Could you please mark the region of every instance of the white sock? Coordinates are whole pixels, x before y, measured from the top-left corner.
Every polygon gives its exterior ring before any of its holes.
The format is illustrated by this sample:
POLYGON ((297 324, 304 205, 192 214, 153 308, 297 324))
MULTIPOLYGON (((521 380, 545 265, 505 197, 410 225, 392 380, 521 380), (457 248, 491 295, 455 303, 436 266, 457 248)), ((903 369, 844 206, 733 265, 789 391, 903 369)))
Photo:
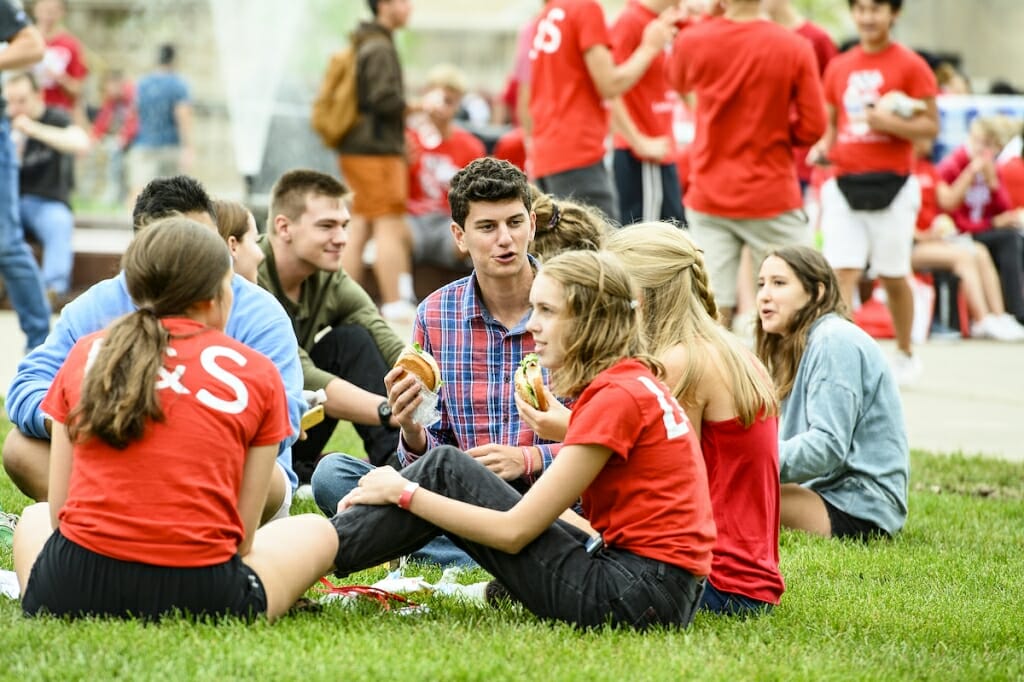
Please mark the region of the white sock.
POLYGON ((413 284, 413 278, 411 273, 400 273, 398 280, 399 296, 401 300, 412 302, 416 302, 416 297, 413 284))

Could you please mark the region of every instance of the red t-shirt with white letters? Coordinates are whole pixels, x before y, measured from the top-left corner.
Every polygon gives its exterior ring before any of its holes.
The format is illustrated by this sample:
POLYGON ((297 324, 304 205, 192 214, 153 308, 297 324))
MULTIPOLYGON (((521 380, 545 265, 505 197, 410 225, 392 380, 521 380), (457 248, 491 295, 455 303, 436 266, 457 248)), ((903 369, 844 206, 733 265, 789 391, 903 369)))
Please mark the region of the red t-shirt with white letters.
POLYGON ((602 160, 605 153, 605 143, 609 130, 609 114, 586 66, 584 55, 591 47, 611 45, 602 6, 594 0, 550 0, 545 7, 538 24, 530 57, 532 61, 530 111, 533 120, 531 162, 533 175, 539 178, 570 170, 588 167, 602 160))
POLYGON ((716 534, 705 465, 698 441, 684 412, 672 396, 671 391, 637 360, 625 359, 596 376, 574 404, 564 445, 585 444, 605 446, 614 453, 581 496, 584 514, 594 529, 601 533, 606 545, 683 568, 698 577, 710 574, 716 534))
MULTIPOLYGON (((186 318, 164 318, 162 322, 171 335, 164 366, 158 377, 157 388, 165 418, 163 422, 148 422, 143 437, 119 451, 95 437, 73 447, 73 464, 66 502, 59 512, 60 532, 68 539, 96 553, 119 560, 174 567, 200 567, 223 563, 235 555, 245 533, 237 506, 248 447, 278 443, 291 434, 283 385, 278 371, 269 359, 218 331, 186 318)), ((82 383, 95 344, 102 341, 104 331, 85 336, 75 344, 56 377, 41 407, 57 423, 63 424, 80 399, 82 383)))

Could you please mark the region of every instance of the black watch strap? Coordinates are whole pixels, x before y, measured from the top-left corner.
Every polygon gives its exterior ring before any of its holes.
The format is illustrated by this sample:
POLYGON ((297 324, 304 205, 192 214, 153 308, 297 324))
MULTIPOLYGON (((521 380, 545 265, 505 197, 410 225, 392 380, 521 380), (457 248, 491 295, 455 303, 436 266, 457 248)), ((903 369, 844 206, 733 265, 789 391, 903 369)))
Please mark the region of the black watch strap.
POLYGON ((383 400, 378 406, 377 410, 379 419, 382 426, 390 426, 390 423, 392 412, 389 402, 387 400, 383 400))

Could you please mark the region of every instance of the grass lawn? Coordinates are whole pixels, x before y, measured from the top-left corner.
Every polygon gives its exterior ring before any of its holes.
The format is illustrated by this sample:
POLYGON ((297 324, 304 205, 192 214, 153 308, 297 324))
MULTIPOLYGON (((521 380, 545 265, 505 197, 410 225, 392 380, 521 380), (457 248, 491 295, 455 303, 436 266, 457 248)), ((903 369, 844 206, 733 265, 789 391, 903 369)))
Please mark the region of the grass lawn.
MULTIPOLYGON (((24 620, 17 603, 0 597, 0 680, 55 679, 147 679, 458 680, 545 679, 550 680, 921 679, 959 680, 1024 679, 1024 466, 1000 461, 913 453, 909 525, 895 540, 866 546, 818 539, 785 531, 781 539, 782 566, 788 588, 781 605, 769 616, 748 620, 699 615, 689 631, 579 633, 566 626, 545 624, 517 608, 481 609, 439 597, 425 597, 431 611, 406 617, 381 611, 371 603, 352 610, 335 605, 285 618, 275 625, 195 624, 174 619, 156 626, 119 622, 66 623, 50 619, 24 620)), ((17 513, 28 501, 0 474, 0 507, 17 513)), ((340 429, 333 442, 341 449, 355 441, 352 429, 340 429)), ((351 583, 369 583, 384 575, 382 569, 352 577, 351 583)), ((11 569, 10 551, 0 548, 0 568, 11 569)), ((486 578, 484 573, 466 575, 467 583, 486 578)), ((437 570, 425 569, 427 579, 437 579, 437 570)), ((0 438, 10 426, 2 422, 0 438)))

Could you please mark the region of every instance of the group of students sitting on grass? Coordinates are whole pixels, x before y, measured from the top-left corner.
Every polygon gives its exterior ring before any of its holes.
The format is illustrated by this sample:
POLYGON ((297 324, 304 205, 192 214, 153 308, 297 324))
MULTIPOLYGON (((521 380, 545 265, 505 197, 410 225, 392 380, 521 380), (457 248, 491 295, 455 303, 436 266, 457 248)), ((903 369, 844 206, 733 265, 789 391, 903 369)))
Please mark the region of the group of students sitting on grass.
POLYGON ((804 246, 777 249, 759 265, 756 355, 719 325, 701 249, 677 226, 649 222, 611 231, 592 209, 533 195, 524 174, 509 163, 485 157, 469 164, 451 183, 452 237, 475 266, 471 275, 441 288, 419 304, 412 338, 438 361, 437 423, 420 425, 424 386, 409 372, 393 368, 384 378, 391 415, 400 427, 397 470, 337 454, 323 458, 313 476, 313 495, 328 518, 313 513, 279 518, 280 446, 297 436, 280 368, 238 337, 238 297, 255 295, 239 277, 253 225, 220 238, 201 216, 176 214, 146 222, 125 254, 120 280, 132 304, 112 323, 79 334, 41 405, 51 441, 46 501, 26 508, 14 535, 14 560, 26 614, 158 618, 169 613, 280 618, 317 579, 332 570, 341 577, 446 541, 440 550, 469 557, 494 576, 488 594, 506 594, 539 616, 581 626, 688 626, 697 611, 756 614, 776 606, 785 587, 779 569, 779 525, 835 538, 889 536, 901 530, 907 514, 908 447, 896 384, 876 344, 847 319, 835 276, 820 254, 804 246), (517 396, 512 376, 523 355, 533 352, 544 370, 549 409, 541 411, 517 396), (531 255, 531 245, 546 243, 542 261, 531 255))

